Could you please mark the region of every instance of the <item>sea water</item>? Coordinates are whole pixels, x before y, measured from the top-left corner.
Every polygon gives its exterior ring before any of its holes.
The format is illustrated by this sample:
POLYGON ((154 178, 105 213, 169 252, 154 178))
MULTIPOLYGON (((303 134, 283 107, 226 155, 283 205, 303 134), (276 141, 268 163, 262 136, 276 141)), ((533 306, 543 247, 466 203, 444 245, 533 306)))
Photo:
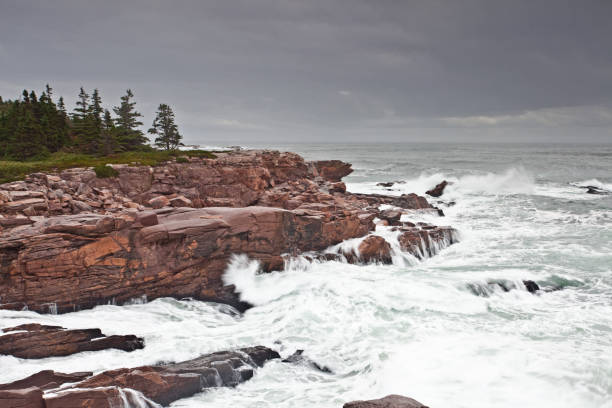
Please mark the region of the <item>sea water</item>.
POLYGON ((330 375, 307 365, 270 362, 249 381, 234 388, 218 388, 172 403, 171 407, 299 407, 338 408, 348 400, 378 398, 391 393, 407 395, 433 407, 507 408, 524 407, 555 408, 612 407, 612 195, 586 195, 585 184, 612 191, 612 145, 467 145, 430 144, 326 145, 282 145, 272 147, 298 152, 308 159, 340 159, 353 163, 354 173, 345 178, 349 191, 398 195, 409 192, 423 193, 444 179, 452 183, 439 200, 446 217, 414 212, 404 219, 456 227, 460 241, 428 259, 382 265, 351 265, 335 261, 310 263, 296 258, 286 271, 258 275, 258 264, 240 255, 233 258, 224 279, 240 288, 242 298, 256 306, 240 316, 226 306, 196 301, 161 299, 142 304, 100 306, 93 309, 61 315, 41 315, 31 312, 0 311, 0 328, 34 321, 74 328, 100 327, 105 334, 134 334, 145 337, 146 348, 129 353, 113 350, 80 353, 72 356, 29 361, 0 355, 0 383, 12 381, 46 368, 64 372, 107 369, 189 359, 217 350, 262 344, 277 349, 284 357, 301 348, 306 356, 333 371, 330 375), (527 292, 521 281, 534 280, 543 290, 536 294, 527 292), (376 183, 400 180, 389 190, 376 183))

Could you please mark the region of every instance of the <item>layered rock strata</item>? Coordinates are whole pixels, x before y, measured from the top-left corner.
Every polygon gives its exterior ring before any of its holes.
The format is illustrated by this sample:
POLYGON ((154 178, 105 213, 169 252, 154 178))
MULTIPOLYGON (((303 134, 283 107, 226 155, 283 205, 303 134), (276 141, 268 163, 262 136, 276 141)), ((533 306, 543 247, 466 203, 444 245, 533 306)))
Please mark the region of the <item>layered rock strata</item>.
POLYGON ((144 339, 131 335, 121 335, 105 336, 100 329, 85 329, 67 330, 58 326, 49 326, 37 324, 25 324, 19 326, 3 329, 4 335, 0 335, 0 354, 11 355, 21 358, 34 359, 55 356, 65 356, 84 351, 96 351, 108 349, 117 349, 125 351, 132 351, 144 348, 144 339))

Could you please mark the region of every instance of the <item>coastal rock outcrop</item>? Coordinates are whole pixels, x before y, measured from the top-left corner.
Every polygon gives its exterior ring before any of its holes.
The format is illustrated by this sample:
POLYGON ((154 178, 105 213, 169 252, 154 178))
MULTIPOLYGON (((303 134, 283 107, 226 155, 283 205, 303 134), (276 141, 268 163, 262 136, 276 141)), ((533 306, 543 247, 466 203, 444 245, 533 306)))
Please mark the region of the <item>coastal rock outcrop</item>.
POLYGON ((160 297, 191 298, 228 303, 242 310, 247 306, 239 302, 231 287, 224 287, 222 276, 231 254, 242 253, 261 261, 265 269, 282 262, 281 254, 321 250, 346 239, 365 235, 373 228, 372 215, 347 210, 336 215, 314 210, 300 210, 290 211, 278 208, 256 206, 243 208, 171 208, 146 212, 125 212, 117 214, 81 214, 43 218, 30 225, 0 236, 0 292, 2 296, 0 308, 33 310, 41 312, 67 312, 109 303, 123 303, 133 298, 145 296, 150 300, 160 297))
POLYGON ((55 356, 65 356, 85 351, 97 351, 107 349, 117 349, 125 351, 132 351, 144 348, 144 339, 131 335, 121 335, 105 336, 100 329, 84 329, 68 330, 58 326, 51 326, 36 324, 22 324, 24 325, 1 329, 6 334, 0 335, 0 354, 12 355, 19 358, 34 359, 55 356))
POLYGON ((2 407, 81 408, 108 408, 134 406, 152 408, 161 405, 165 406, 179 399, 188 397, 212 387, 235 386, 251 378, 254 374, 254 370, 270 360, 281 358, 277 352, 264 346, 242 348, 235 351, 225 351, 204 355, 194 359, 182 362, 111 370, 92 376, 88 373, 77 373, 69 375, 78 382, 60 389, 56 387, 40 386, 41 380, 53 379, 67 375, 59 373, 41 372, 22 380, 0 386, 0 402, 2 407), (43 388, 48 391, 43 395, 43 388), (83 379, 83 374, 89 378, 83 379))
MULTIPOLYGON (((100 178, 91 169, 69 169, 57 174, 33 173, 24 180, 0 185, 0 308, 63 313, 109 303, 121 304, 133 298, 185 297, 226 303, 244 311, 249 305, 239 301, 232 287, 223 285, 222 276, 231 254, 243 254, 260 261, 265 271, 282 269, 285 255, 297 255, 303 252, 319 251, 348 239, 367 236, 375 227, 373 219, 378 216, 393 225, 408 225, 399 221, 403 210, 437 211, 425 198, 412 193, 397 197, 348 193, 340 178, 352 171, 350 164, 335 160, 307 162, 297 154, 271 151, 240 151, 217 154, 217 158, 191 158, 183 162, 169 162, 155 167, 114 165, 118 177, 100 178), (396 208, 395 213, 378 209, 384 204, 396 208)), ((389 262, 387 245, 372 238, 364 244, 362 262, 389 262)), ((446 239, 445 235, 430 231, 424 249, 419 249, 417 240, 406 238, 404 248, 435 253, 437 239, 446 239)))
POLYGON ((411 398, 398 395, 389 395, 380 399, 361 401, 357 401, 349 402, 343 405, 343 408, 428 408, 428 407, 417 401, 411 398))

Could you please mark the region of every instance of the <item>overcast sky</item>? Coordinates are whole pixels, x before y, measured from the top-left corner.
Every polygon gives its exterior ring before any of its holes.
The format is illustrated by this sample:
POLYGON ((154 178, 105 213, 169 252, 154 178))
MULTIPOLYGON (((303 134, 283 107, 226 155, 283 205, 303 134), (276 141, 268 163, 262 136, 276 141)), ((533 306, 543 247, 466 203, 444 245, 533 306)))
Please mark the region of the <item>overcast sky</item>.
POLYGON ((41 90, 48 81, 71 107, 82 84, 89 92, 97 86, 107 106, 112 106, 127 87, 132 88, 148 129, 158 103, 168 103, 174 108, 179 126, 188 143, 222 142, 227 143, 381 141, 612 141, 612 0, 202 0, 198 1, 116 0, 95 1, 75 0, 0 0, 0 96, 15 99, 23 88, 41 90))

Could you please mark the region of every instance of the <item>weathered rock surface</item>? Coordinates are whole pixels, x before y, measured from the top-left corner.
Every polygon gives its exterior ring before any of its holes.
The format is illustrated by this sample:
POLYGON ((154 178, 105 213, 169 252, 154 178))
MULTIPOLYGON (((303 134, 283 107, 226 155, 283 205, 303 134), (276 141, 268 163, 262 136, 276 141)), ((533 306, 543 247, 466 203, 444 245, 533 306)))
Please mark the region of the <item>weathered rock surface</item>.
POLYGON ((390 395, 380 399, 361 401, 355 401, 344 404, 342 408, 429 408, 414 399, 398 395, 390 395))
POLYGON ((11 233, 0 236, 0 291, 3 295, 0 308, 20 309, 25 308, 42 312, 68 312, 110 302, 122 303, 136 297, 146 296, 149 300, 161 297, 185 297, 229 303, 241 309, 245 307, 238 301, 231 288, 223 286, 222 275, 231 254, 242 253, 261 261, 265 269, 282 262, 280 254, 320 250, 349 238, 363 236, 373 228, 372 215, 346 210, 336 215, 314 210, 288 210, 266 207, 241 208, 170 208, 153 212, 126 212, 114 215, 84 214, 45 218, 11 233))
POLYGON ((169 363, 158 365, 110 370, 93 376, 89 373, 64 374, 45 371, 12 383, 0 385, 0 407, 41 408, 107 408, 132 406, 145 407, 156 407, 160 404, 165 406, 176 400, 188 397, 212 387, 235 386, 251 378, 254 374, 254 370, 270 360, 280 358, 277 352, 266 347, 258 346, 231 351, 217 352, 179 363, 169 363), (56 390, 59 384, 81 380, 69 387, 56 390), (41 389, 52 390, 43 396, 41 389), (56 387, 49 386, 48 380, 54 382, 56 387))
POLYGON ((101 333, 100 329, 87 329, 67 330, 61 327, 36 324, 25 324, 19 326, 3 329, 4 335, 0 335, 0 354, 12 355, 21 358, 34 359, 55 356, 64 356, 85 351, 97 351, 107 349, 117 349, 125 351, 131 351, 144 348, 144 340, 133 335, 122 335, 106 336, 101 333))
MULTIPOLYGON (((223 285, 222 276, 231 254, 240 253, 261 261, 264 270, 282 269, 284 254, 295 255, 305 251, 318 251, 347 239, 365 236, 374 229, 373 218, 380 215, 379 206, 384 203, 403 209, 436 211, 425 198, 412 193, 397 197, 348 193, 340 178, 351 172, 350 165, 339 161, 306 162, 297 154, 268 151, 242 151, 221 154, 215 159, 191 159, 185 163, 170 162, 157 167, 114 165, 119 177, 98 179, 90 169, 70 169, 55 175, 34 173, 24 181, 0 184, 0 308, 17 309, 26 308, 40 312, 68 312, 110 302, 123 303, 133 298, 184 297, 228 303, 242 310, 249 306, 239 301, 232 288, 223 285), (25 200, 43 200, 48 209, 37 210, 31 202, 27 211, 14 203, 25 200)), ((367 260, 387 262, 386 248, 377 248, 367 260)), ((396 214, 386 218, 394 224, 398 223, 396 214)))
POLYGON ((445 180, 440 183, 436 185, 433 189, 426 191, 426 194, 433 197, 440 197, 443 193, 445 188, 449 183, 445 180))

